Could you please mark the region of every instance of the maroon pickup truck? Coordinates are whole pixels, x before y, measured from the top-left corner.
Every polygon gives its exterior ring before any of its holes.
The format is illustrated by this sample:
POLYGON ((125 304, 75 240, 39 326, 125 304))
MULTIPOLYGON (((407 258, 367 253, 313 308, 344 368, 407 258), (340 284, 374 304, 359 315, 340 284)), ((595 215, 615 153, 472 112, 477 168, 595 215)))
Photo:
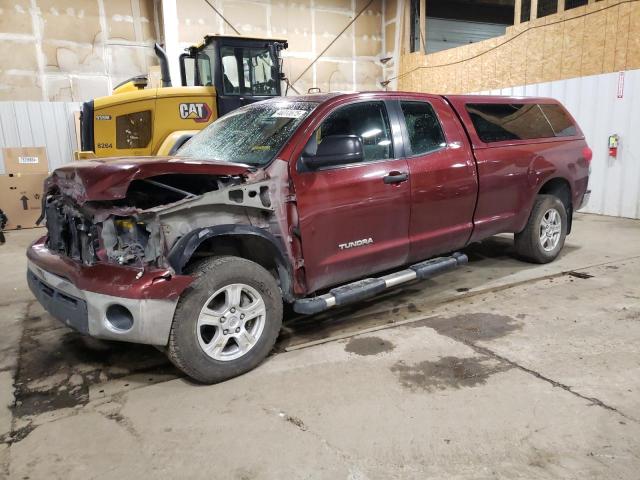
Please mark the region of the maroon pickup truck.
POLYGON ((557 257, 571 228, 572 213, 586 202, 591 153, 579 128, 563 106, 553 99, 434 95, 378 92, 279 98, 247 106, 222 117, 183 146, 177 157, 78 162, 57 169, 46 182, 43 209, 48 232, 28 249, 28 282, 35 296, 52 315, 78 331, 99 338, 151 344, 165 348, 170 360, 199 382, 212 383, 246 372, 260 363, 272 349, 282 324, 283 301, 291 304, 296 312, 309 314, 375 296, 386 289, 454 268, 467 260, 460 248, 499 233, 515 233, 515 250, 524 259, 541 264, 557 257))

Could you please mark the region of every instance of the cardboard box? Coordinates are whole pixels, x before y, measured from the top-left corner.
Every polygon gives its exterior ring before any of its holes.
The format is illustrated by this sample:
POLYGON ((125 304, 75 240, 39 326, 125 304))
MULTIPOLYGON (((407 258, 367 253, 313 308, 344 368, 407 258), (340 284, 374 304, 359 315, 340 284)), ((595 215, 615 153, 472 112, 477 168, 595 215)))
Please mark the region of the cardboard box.
POLYGON ((7 230, 11 230, 36 227, 36 220, 40 217, 44 181, 49 174, 44 173, 42 174, 12 175, 0 175, 0 207, 8 217, 7 230))
POLYGON ((44 174, 49 172, 49 166, 45 147, 18 147, 16 148, 3 148, 3 156, 4 160, 5 174, 44 174))

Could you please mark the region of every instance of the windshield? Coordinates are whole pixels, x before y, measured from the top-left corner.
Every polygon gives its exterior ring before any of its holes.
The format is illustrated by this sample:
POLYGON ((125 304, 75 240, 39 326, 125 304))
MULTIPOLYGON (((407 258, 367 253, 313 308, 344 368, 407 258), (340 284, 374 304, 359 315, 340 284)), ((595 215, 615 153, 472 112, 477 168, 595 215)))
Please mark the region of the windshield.
POLYGON ((299 125, 318 104, 310 102, 273 102, 269 101, 251 105, 238 109, 220 118, 192 138, 178 151, 177 155, 195 158, 241 163, 260 166, 269 163, 277 154, 299 125))

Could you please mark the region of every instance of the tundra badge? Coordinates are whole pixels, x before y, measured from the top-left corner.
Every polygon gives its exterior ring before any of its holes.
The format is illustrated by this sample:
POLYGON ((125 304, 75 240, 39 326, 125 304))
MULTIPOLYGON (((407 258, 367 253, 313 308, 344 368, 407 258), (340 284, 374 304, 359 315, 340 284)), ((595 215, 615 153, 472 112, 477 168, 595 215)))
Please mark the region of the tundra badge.
POLYGON ((340 250, 351 249, 349 248, 365 246, 373 243, 373 242, 372 238, 367 238, 363 239, 340 244, 338 246, 340 250))

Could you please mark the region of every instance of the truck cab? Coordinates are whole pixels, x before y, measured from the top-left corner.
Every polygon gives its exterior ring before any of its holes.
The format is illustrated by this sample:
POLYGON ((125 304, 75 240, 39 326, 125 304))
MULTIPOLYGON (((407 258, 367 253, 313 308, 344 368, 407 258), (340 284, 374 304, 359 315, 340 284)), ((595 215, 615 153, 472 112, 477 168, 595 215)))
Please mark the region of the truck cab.
POLYGON ((78 159, 172 154, 193 135, 221 116, 244 105, 281 95, 282 74, 280 52, 288 46, 286 40, 212 35, 208 35, 201 44, 189 47, 180 57, 181 79, 170 79, 167 57, 162 48, 156 45, 156 52, 160 61, 161 87, 149 88, 149 78, 145 76, 134 77, 117 86, 111 95, 83 103, 80 117, 81 150, 75 154, 78 159), (180 80, 180 86, 174 86, 174 80, 180 80))

